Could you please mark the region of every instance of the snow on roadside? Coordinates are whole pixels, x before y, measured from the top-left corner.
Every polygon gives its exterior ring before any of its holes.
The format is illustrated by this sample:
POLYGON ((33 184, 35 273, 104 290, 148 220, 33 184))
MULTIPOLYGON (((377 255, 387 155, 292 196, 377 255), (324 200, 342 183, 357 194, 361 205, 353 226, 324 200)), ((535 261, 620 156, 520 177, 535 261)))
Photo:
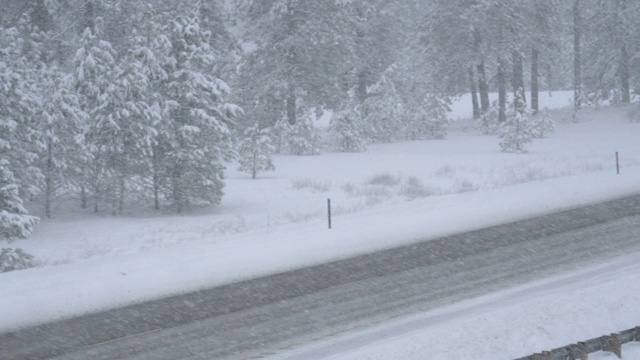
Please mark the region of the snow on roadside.
MULTIPOLYGON (((344 334, 310 344, 269 357, 265 360, 364 360, 473 359, 514 359, 597 337, 637 326, 640 320, 640 309, 635 305, 640 294, 640 252, 599 265, 560 275, 462 302, 422 314, 409 316, 361 331, 344 334)), ((628 343, 623 350, 623 360, 640 359, 640 343, 628 343)), ((612 359, 609 353, 601 352, 588 355, 590 359, 612 359)))

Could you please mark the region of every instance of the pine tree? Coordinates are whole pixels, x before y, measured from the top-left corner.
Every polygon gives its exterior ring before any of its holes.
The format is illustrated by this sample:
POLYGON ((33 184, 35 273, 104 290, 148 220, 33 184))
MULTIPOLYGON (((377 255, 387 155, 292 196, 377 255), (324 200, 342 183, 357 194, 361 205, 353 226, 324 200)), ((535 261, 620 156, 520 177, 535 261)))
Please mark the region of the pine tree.
POLYGON ((81 39, 81 46, 77 51, 73 60, 74 72, 73 84, 77 93, 81 94, 80 103, 81 109, 89 115, 89 120, 83 127, 84 144, 85 150, 83 154, 84 170, 84 182, 81 186, 82 206, 87 208, 87 190, 91 189, 93 196, 93 204, 95 213, 99 210, 100 202, 106 198, 106 194, 113 178, 112 163, 114 156, 115 147, 112 143, 118 131, 118 124, 113 120, 114 112, 120 110, 116 108, 118 90, 115 84, 115 78, 121 70, 117 68, 115 51, 109 42, 101 39, 101 20, 99 17, 95 28, 86 28, 81 39))
POLYGON ((239 170, 252 174, 252 179, 256 179, 257 174, 260 172, 276 170, 270 155, 275 151, 275 147, 272 145, 268 129, 260 129, 258 122, 243 132, 244 137, 240 143, 238 152, 240 165, 239 170))
POLYGON ((522 98, 517 96, 509 107, 506 114, 506 120, 501 127, 498 135, 502 140, 500 146, 503 152, 520 153, 526 153, 525 146, 533 140, 534 136, 534 129, 530 120, 530 110, 527 109, 522 98))
POLYGON ((344 152, 358 152, 366 150, 367 141, 363 118, 358 106, 348 103, 344 109, 334 113, 330 121, 329 129, 337 136, 336 145, 337 150, 344 152))
POLYGON ((344 91, 342 87, 344 75, 349 73, 351 62, 346 59, 351 56, 350 45, 351 34, 345 35, 348 30, 346 12, 342 12, 340 4, 334 1, 296 0, 276 0, 271 2, 257 1, 248 1, 243 7, 249 17, 247 39, 258 46, 244 57, 240 70, 240 83, 243 105, 247 110, 248 118, 253 119, 257 118, 264 119, 264 126, 271 126, 278 120, 285 116, 290 125, 296 125, 299 116, 305 116, 298 111, 299 102, 303 102, 310 108, 335 108, 340 104, 344 91))
POLYGON ((428 94, 423 100, 421 104, 413 112, 409 117, 409 121, 406 125, 407 138, 412 140, 423 139, 441 139, 445 137, 449 121, 447 114, 450 110, 449 105, 449 100, 436 94, 428 94))
POLYGON ((548 134, 554 132, 555 128, 555 124, 553 119, 547 108, 543 110, 531 118, 534 138, 544 138, 548 134))
POLYGON ((25 208, 19 195, 19 185, 13 174, 9 169, 10 163, 5 159, 0 159, 0 238, 10 241, 27 238, 32 232, 34 227, 38 222, 38 217, 30 216, 25 208))
POLYGON ((40 132, 38 140, 39 150, 37 163, 42 173, 43 181, 44 215, 50 219, 53 215, 52 203, 59 190, 70 190, 78 177, 82 174, 81 163, 81 157, 77 155, 83 151, 81 126, 87 122, 87 115, 80 107, 79 96, 73 90, 68 80, 60 71, 53 67, 44 67, 41 71, 39 77, 39 89, 42 100, 38 115, 40 132))
POLYGON ((172 202, 177 212, 182 212, 192 205, 217 205, 223 196, 225 161, 231 160, 235 153, 232 146, 230 128, 233 124, 233 119, 243 112, 238 106, 224 102, 231 89, 225 82, 211 74, 209 70, 216 59, 216 54, 208 42, 209 32, 201 29, 197 17, 178 16, 167 24, 164 30, 171 45, 168 55, 170 61, 165 65, 168 78, 163 95, 168 99, 165 112, 170 121, 167 132, 160 141, 158 147, 162 149, 164 173, 167 177, 170 185, 168 197, 172 202))
POLYGON ((396 90, 395 86, 386 74, 371 88, 370 95, 363 105, 366 125, 370 132, 371 139, 381 142, 390 142, 396 138, 402 129, 403 123, 403 102, 396 90))
POLYGON ((302 116, 301 116, 295 125, 291 126, 288 136, 288 143, 291 154, 296 155, 316 155, 320 154, 321 138, 320 131, 313 125, 314 114, 308 111, 302 116))

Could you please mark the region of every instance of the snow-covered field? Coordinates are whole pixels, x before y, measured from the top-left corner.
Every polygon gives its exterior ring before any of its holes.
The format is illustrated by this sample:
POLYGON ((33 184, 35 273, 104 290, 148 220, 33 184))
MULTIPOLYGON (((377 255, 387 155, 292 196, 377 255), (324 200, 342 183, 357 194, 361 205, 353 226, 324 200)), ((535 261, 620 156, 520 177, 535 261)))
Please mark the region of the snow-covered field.
MULTIPOLYGON (((367 152, 350 154, 328 152, 314 157, 275 156, 276 171, 262 174, 255 181, 230 165, 223 203, 214 210, 184 216, 139 214, 121 218, 77 213, 69 204, 61 204, 56 220, 44 220, 30 239, 10 244, 36 255, 41 264, 39 268, 0 274, 0 330, 196 289, 323 262, 580 205, 640 192, 640 124, 628 121, 629 107, 611 107, 582 113, 582 123, 558 123, 556 132, 547 138, 534 141, 526 155, 500 153, 497 138, 477 135, 468 122, 458 120, 446 140, 405 142, 370 146, 367 152), (333 229, 327 229, 327 198, 332 202, 333 229), (621 174, 616 176, 615 151, 620 152, 621 174)), ((594 277, 599 280, 588 288, 557 278, 445 308, 421 317, 387 325, 398 333, 379 331, 363 350, 350 348, 330 359, 394 359, 391 355, 380 357, 376 354, 402 353, 397 359, 429 358, 434 359, 508 358, 558 346, 640 324, 640 309, 621 305, 640 294, 637 264, 640 254, 632 254, 627 258, 596 265, 608 269, 610 276, 591 276, 590 269, 571 275, 578 282, 594 277), (440 338, 463 338, 465 343, 452 350, 440 338), (411 342, 427 345, 426 350, 403 354, 402 349, 417 348, 411 342), (545 288, 531 296, 521 296, 533 287, 545 288)), ((543 106, 557 108, 569 105, 570 92, 541 97, 543 106)), ((470 100, 453 105, 452 119, 466 116, 470 100)), ((570 118, 570 113, 560 109, 553 114, 559 121, 570 118)))

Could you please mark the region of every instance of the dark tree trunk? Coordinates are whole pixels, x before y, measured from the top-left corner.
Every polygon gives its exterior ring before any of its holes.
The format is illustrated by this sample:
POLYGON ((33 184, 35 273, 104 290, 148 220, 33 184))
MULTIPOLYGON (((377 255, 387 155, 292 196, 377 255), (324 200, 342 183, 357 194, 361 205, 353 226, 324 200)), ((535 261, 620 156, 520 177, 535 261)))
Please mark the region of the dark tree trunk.
POLYGON ((290 125, 295 125, 297 121, 296 114, 296 101, 295 88, 293 85, 289 85, 288 94, 286 102, 286 106, 287 118, 290 125))
POLYGON ((581 35, 582 29, 580 10, 580 0, 574 0, 573 9, 573 26, 574 48, 574 78, 573 82, 574 92, 574 108, 576 111, 580 109, 582 105, 581 103, 582 99, 581 70, 581 35))
POLYGON ((538 113, 539 109, 539 52, 537 48, 533 47, 532 51, 531 66, 531 109, 534 114, 538 113))
POLYGON ((358 102, 361 104, 365 102, 368 96, 367 85, 368 71, 365 67, 358 72, 357 77, 357 85, 356 89, 358 102))
POLYGON ((51 17, 45 4, 45 0, 37 0, 35 7, 33 11, 32 18, 33 23, 37 26, 39 30, 46 32, 50 30, 51 26, 51 17))
POLYGON ((505 62, 503 58, 499 56, 498 61, 497 77, 498 87, 498 99, 499 111, 498 120, 500 124, 506 121, 506 85, 505 66, 505 62))
POLYGON ((630 90, 629 79, 630 75, 629 68, 629 59, 628 52, 626 47, 623 43, 621 50, 620 69, 621 97, 621 101, 624 103, 631 103, 630 94, 630 90))
POLYGON ((160 207, 160 201, 159 197, 160 189, 160 176, 159 172, 160 170, 160 166, 158 158, 157 147, 154 146, 152 150, 153 152, 152 159, 153 165, 153 183, 154 205, 154 209, 159 211, 160 207))
POLYGON ((124 213, 124 204, 126 189, 125 177, 124 174, 120 177, 119 185, 119 189, 118 210, 118 214, 121 215, 124 213))
POLYGON ((475 27, 473 30, 474 45, 473 43, 474 51, 479 61, 476 67, 477 72, 478 84, 478 88, 480 99, 481 110, 483 114, 487 112, 490 108, 490 104, 488 92, 488 88, 486 72, 485 67, 484 57, 481 51, 482 41, 482 37, 479 30, 475 27))
POLYGON ((88 207, 88 198, 85 184, 81 185, 81 208, 83 209, 87 209, 88 207))
POLYGON ((84 5, 84 23, 81 32, 84 32, 85 29, 88 28, 93 32, 95 29, 95 11, 94 7, 93 0, 87 0, 84 5))
POLYGON ((53 191, 53 162, 52 146, 49 142, 47 145, 47 157, 45 173, 45 215, 48 219, 52 217, 52 211, 51 207, 52 203, 53 191))
POLYGON ((485 68, 484 61, 480 61, 482 62, 477 66, 478 76, 478 88, 480 96, 481 108, 483 114, 489 110, 490 104, 488 92, 488 84, 487 84, 485 68))
POLYGON ((473 119, 478 119, 480 116, 480 110, 478 96, 473 69, 474 68, 469 68, 469 82, 471 93, 472 106, 473 112, 473 119))

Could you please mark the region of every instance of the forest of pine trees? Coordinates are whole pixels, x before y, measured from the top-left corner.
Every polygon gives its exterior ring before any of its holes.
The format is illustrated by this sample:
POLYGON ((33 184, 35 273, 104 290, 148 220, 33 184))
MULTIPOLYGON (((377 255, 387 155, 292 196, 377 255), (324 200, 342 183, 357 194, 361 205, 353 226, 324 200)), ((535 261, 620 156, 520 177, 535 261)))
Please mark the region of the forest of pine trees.
POLYGON ((217 205, 223 196, 225 168, 233 160, 240 160, 242 169, 255 177, 259 172, 273 169, 271 152, 310 156, 320 151, 322 139, 313 121, 327 112, 334 113, 328 130, 333 134, 333 150, 364 151, 368 143, 445 137, 447 125, 446 112, 451 99, 470 92, 474 114, 486 133, 499 134, 503 151, 523 152, 525 143, 553 129, 547 113, 537 118, 540 91, 575 90, 574 109, 604 101, 629 103, 640 87, 640 2, 629 0, 435 0, 431 1, 409 0, 184 0, 1 0, 4 10, 0 17, 0 231, 4 239, 26 238, 37 221, 26 209, 41 205, 44 216, 53 217, 58 199, 75 199, 77 206, 96 213, 121 214, 134 201, 147 207, 182 212, 197 206, 217 205), (489 92, 499 93, 496 104, 489 103, 489 92))

